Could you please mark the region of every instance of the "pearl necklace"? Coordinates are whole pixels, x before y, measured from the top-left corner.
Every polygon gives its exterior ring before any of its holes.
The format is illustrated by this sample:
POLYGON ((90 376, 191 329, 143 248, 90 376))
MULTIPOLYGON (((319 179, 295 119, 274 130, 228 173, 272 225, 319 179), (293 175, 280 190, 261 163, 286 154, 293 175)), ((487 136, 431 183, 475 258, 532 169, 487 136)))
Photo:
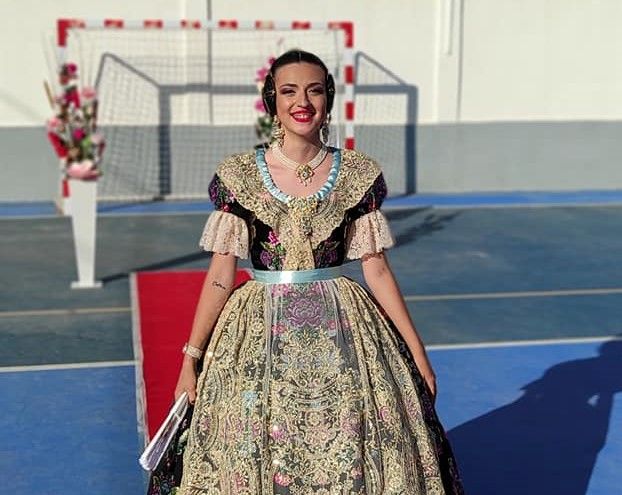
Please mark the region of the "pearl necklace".
POLYGON ((288 204, 296 200, 305 199, 316 199, 320 201, 324 200, 332 190, 336 182, 341 166, 341 154, 339 149, 333 149, 333 160, 326 183, 316 192, 312 195, 308 196, 304 198, 300 198, 283 193, 274 183, 270 175, 265 158, 265 150, 261 148, 256 150, 256 161, 264 185, 271 195, 283 203, 288 204))
POLYGON ((276 141, 270 147, 274 155, 282 164, 296 172, 296 176, 303 185, 306 186, 310 183, 312 178, 314 175, 314 171, 323 161, 327 155, 328 151, 326 145, 322 144, 321 148, 312 160, 307 163, 299 163, 286 156, 276 141))

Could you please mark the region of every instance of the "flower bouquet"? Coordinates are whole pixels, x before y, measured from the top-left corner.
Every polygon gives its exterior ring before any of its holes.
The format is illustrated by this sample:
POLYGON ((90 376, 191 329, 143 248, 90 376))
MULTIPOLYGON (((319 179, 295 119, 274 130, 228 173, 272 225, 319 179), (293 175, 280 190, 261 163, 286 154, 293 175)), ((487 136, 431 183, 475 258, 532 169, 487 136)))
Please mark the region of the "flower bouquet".
MULTIPOLYGON (((255 102, 255 109, 260 113, 255 123, 255 130, 257 137, 261 142, 260 147, 271 142, 272 123, 273 119, 265 110, 261 96, 255 102)), ((264 66, 257 70, 255 80, 259 94, 261 95, 266 75, 267 75, 271 66, 275 59, 274 57, 270 57, 264 66)))
POLYGON ((98 103, 95 89, 91 87, 78 88, 78 69, 75 63, 66 63, 61 66, 58 76, 62 92, 59 96, 53 96, 48 84, 45 85, 47 96, 56 115, 47 121, 47 132, 48 138, 61 162, 62 169, 67 177, 82 180, 95 180, 102 175, 100 165, 105 143, 103 135, 97 131, 97 109, 98 103))

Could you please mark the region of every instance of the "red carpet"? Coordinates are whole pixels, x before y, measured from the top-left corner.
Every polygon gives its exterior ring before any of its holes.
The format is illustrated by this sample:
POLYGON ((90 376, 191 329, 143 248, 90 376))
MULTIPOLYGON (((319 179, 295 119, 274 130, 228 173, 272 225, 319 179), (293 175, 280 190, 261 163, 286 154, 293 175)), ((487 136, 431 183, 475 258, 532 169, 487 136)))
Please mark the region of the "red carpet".
MULTIPOLYGON (((145 435, 150 438, 157 430, 172 404, 174 391, 182 359, 181 349, 190 332, 196 306, 207 271, 162 271, 160 272, 139 272, 132 275, 132 306, 134 325, 135 356, 137 361, 137 393, 139 421, 145 429, 145 435)), ((250 276, 247 270, 239 270, 236 279, 236 285, 248 280, 250 276)))

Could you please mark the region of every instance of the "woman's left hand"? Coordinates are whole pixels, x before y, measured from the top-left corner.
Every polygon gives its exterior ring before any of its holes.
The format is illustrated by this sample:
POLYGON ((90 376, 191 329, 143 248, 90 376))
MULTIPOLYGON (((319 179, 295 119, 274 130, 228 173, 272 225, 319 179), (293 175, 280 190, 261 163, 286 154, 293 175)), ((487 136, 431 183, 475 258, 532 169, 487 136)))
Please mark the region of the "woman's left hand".
POLYGON ((421 374, 425 381, 432 396, 432 400, 435 401, 437 393, 436 381, 436 377, 431 365, 427 357, 428 356, 424 356, 420 358, 415 358, 415 362, 421 374))

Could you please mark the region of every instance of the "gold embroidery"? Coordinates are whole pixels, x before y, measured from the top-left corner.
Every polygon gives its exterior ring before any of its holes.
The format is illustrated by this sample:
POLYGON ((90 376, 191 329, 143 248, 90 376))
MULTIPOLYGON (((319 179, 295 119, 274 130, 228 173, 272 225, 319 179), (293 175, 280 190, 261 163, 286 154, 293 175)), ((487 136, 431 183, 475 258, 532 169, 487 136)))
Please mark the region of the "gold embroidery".
POLYGON ((298 232, 300 219, 288 206, 273 197, 265 188, 255 160, 255 152, 234 155, 226 160, 219 166, 217 173, 242 206, 254 212, 258 219, 276 231, 287 253, 293 253, 286 258, 287 269, 304 269, 315 268, 306 244, 310 243, 311 249, 315 249, 320 243, 329 237, 332 232, 343 220, 346 211, 357 204, 381 172, 376 163, 364 154, 350 150, 342 150, 341 167, 333 191, 317 205, 315 213, 305 225, 305 229, 311 236, 305 237, 291 233, 298 232))
POLYGON ((258 495, 363 494, 444 495, 434 440, 425 422, 420 393, 402 356, 392 329, 362 288, 348 278, 304 284, 284 284, 268 286, 251 281, 232 293, 215 328, 208 349, 214 352, 212 360, 199 376, 197 400, 184 460, 184 475, 178 495, 213 495, 236 494, 258 495))
POLYGON ((283 222, 283 229, 280 234, 288 246, 283 269, 289 270, 314 269, 313 249, 311 243, 311 239, 313 232, 313 218, 317 211, 318 201, 316 198, 293 198, 288 206, 289 210, 289 221, 283 222))
MULTIPOLYGON (((318 495, 445 495, 432 425, 425 423, 430 414, 420 388, 403 356, 394 330, 362 287, 346 278, 311 283, 264 285, 252 280, 233 292, 219 317, 207 350, 214 353, 197 380, 197 398, 184 459, 183 481, 177 495, 318 495)), ((286 269, 313 268, 313 249, 340 225, 348 208, 355 206, 379 174, 377 165, 360 153, 343 151, 342 168, 332 193, 320 203, 296 198, 287 206, 267 193, 255 164, 254 154, 237 155, 223 163, 217 172, 240 204, 276 231, 286 251, 286 269)), ((355 256, 388 247, 393 243, 385 219, 379 211, 356 219, 349 233, 348 255, 355 256)))

